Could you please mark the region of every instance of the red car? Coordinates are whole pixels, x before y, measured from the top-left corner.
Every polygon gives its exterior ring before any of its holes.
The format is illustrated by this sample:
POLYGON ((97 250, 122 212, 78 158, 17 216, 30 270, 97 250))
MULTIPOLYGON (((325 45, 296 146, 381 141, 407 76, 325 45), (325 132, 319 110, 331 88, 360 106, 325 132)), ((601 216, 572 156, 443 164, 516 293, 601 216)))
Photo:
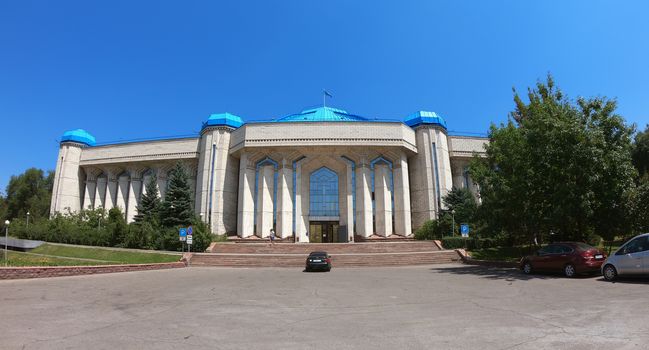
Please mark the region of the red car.
POLYGON ((578 242, 560 242, 550 244, 537 251, 536 254, 524 257, 521 261, 520 267, 525 274, 530 274, 537 271, 542 272, 561 272, 567 277, 573 277, 578 274, 591 273, 599 272, 602 264, 606 259, 607 256, 601 251, 596 248, 584 243, 578 242))

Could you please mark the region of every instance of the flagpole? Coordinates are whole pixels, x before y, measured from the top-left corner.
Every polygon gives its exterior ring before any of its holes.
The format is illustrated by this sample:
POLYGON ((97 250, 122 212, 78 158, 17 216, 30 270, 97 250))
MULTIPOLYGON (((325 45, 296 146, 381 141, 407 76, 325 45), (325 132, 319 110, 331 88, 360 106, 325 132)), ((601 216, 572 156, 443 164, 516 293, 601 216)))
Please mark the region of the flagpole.
POLYGON ((326 94, 324 88, 323 91, 323 108, 326 108, 326 94))

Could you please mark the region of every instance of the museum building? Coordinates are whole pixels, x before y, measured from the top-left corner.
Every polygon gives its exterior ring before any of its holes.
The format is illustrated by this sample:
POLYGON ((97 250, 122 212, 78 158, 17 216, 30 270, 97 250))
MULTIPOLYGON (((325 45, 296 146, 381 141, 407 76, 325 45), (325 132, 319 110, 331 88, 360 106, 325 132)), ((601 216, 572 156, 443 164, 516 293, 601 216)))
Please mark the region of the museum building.
POLYGON ((318 107, 269 121, 246 121, 230 113, 213 114, 204 122, 199 136, 98 144, 94 137, 82 129, 66 131, 61 138, 50 212, 75 212, 84 209, 121 207, 129 222, 133 221, 145 185, 155 174, 160 196, 164 198, 167 187, 167 172, 179 161, 189 172, 195 212, 210 226, 213 233, 250 238, 266 238, 273 227, 279 238, 301 242, 348 242, 380 237, 408 237, 427 220, 435 219, 444 208, 442 199, 453 187, 468 188, 477 198, 478 190, 466 171, 473 155, 484 156, 485 137, 449 136, 445 119, 433 112, 419 111, 401 120, 386 120, 364 117, 331 107, 318 107))

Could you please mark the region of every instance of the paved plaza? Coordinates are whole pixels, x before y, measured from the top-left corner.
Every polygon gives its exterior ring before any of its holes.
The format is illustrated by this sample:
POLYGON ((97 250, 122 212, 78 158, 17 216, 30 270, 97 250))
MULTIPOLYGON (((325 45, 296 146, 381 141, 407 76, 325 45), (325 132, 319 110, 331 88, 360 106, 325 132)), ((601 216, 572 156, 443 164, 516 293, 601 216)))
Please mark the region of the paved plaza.
POLYGON ((598 347, 621 349, 646 349, 649 342, 649 282, 642 280, 608 283, 597 277, 567 279, 556 276, 526 276, 515 270, 456 265, 380 268, 338 268, 329 273, 304 273, 298 268, 239 269, 227 268, 197 268, 27 280, 0 281, 0 326, 2 330, 1 349, 372 349, 591 349, 598 347))

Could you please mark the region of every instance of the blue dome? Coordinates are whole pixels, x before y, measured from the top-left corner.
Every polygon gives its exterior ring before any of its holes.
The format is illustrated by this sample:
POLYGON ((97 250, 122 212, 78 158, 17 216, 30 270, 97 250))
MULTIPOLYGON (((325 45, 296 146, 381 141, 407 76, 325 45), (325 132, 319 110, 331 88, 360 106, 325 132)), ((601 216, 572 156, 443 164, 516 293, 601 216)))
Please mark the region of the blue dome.
POLYGON ((447 129, 446 122, 443 117, 439 116, 436 112, 423 111, 419 111, 412 114, 405 118, 405 124, 411 127, 415 127, 421 125, 437 125, 447 129))
POLYGON ((95 146, 96 144, 95 137, 90 134, 82 129, 74 129, 76 130, 65 131, 61 139, 61 142, 75 142, 84 144, 88 146, 95 146))
POLYGON ((350 114, 344 110, 328 107, 321 107, 317 108, 303 110, 301 113, 290 115, 273 120, 276 122, 315 122, 330 121, 334 122, 347 121, 368 121, 368 119, 357 115, 350 114))
POLYGON ((228 113, 221 113, 217 114, 212 114, 208 119, 203 125, 203 127, 212 126, 227 126, 235 128, 239 128, 240 126, 244 124, 243 119, 238 116, 228 113))

